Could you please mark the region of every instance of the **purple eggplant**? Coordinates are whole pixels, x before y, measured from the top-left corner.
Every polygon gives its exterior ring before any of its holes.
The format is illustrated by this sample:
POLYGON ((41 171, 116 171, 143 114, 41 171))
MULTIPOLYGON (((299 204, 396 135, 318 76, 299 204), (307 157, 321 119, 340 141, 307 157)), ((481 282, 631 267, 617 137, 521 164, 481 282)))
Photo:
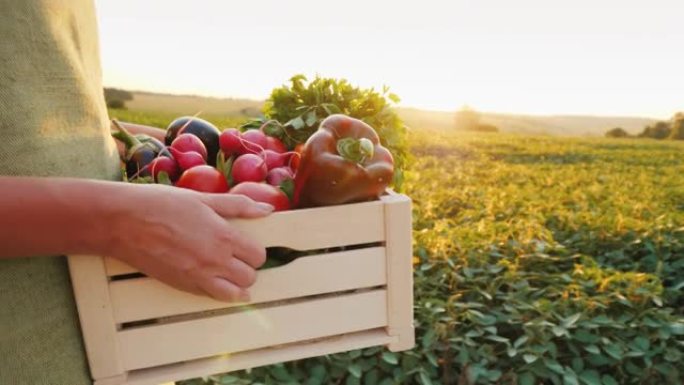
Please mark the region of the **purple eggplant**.
POLYGON ((186 117, 178 118, 171 122, 167 128, 165 139, 166 146, 170 146, 174 139, 181 134, 188 133, 197 136, 202 142, 206 148, 208 154, 207 163, 215 167, 219 146, 219 140, 220 132, 218 128, 211 123, 203 119, 196 117, 186 117))
POLYGON ((146 145, 150 145, 160 154, 167 157, 174 158, 173 157, 168 149, 159 139, 149 136, 145 134, 136 134, 135 137, 141 142, 146 145))
POLYGON ((166 147, 157 139, 141 134, 137 135, 133 135, 129 132, 116 121, 113 121, 118 130, 111 135, 125 144, 126 151, 122 159, 125 163, 127 178, 131 180, 138 178, 151 176, 151 172, 148 166, 156 157, 163 156, 172 158, 172 156, 166 147))

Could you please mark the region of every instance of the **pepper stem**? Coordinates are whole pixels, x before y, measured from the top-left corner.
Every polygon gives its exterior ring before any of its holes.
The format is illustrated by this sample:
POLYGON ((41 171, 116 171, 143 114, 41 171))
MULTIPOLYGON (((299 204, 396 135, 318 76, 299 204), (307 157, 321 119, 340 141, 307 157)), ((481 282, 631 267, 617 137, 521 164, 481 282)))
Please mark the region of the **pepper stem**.
POLYGON ((368 159, 372 158, 374 153, 374 145, 371 140, 364 138, 359 139, 347 137, 338 140, 336 146, 338 154, 347 160, 359 164, 363 164, 368 159))

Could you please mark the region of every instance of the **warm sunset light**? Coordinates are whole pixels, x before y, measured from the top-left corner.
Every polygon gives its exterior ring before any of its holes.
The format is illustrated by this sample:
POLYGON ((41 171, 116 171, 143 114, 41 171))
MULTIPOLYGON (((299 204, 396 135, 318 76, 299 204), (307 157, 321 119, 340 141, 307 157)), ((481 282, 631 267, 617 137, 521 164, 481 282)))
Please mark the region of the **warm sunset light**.
POLYGON ((641 116, 667 118, 684 106, 684 52, 680 49, 684 36, 680 18, 684 7, 679 1, 589 1, 499 0, 477 1, 350 1, 330 3, 313 1, 266 1, 233 2, 204 0, 174 1, 97 0, 105 85, 130 89, 265 99, 273 87, 282 84, 294 73, 341 77, 363 86, 389 86, 402 97, 402 105, 431 109, 452 110, 465 104, 484 111, 545 114, 564 113, 641 116))
POLYGON ((137 385, 315 384, 374 385, 684 385, 684 0, 0 0, 0 384, 137 385))

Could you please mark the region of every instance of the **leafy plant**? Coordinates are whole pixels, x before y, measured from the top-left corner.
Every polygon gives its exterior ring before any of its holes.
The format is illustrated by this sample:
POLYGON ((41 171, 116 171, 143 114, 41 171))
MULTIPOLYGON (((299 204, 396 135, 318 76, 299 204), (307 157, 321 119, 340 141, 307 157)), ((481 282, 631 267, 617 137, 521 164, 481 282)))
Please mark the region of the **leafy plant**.
POLYGON ((395 162, 395 188, 399 188, 403 177, 403 170, 407 167, 408 147, 406 136, 407 130, 392 104, 399 102, 399 98, 385 86, 380 93, 372 88, 366 89, 353 86, 347 80, 317 77, 310 81, 303 75, 295 75, 290 80, 290 84, 274 89, 264 106, 265 119, 255 119, 244 124, 242 128, 255 128, 264 125, 269 134, 278 137, 291 149, 299 143, 305 142, 307 138, 317 130, 322 120, 331 114, 342 113, 364 121, 376 130, 382 143, 393 154, 395 162))
POLYGON ((560 138, 423 131, 410 131, 409 137, 414 158, 406 172, 405 190, 414 203, 414 271, 416 348, 396 354, 378 347, 308 359, 189 381, 184 384, 341 384, 386 385, 394 384, 513 385, 569 384, 588 385, 681 385, 684 378, 684 186, 680 181, 684 166, 684 142, 672 141, 560 138))

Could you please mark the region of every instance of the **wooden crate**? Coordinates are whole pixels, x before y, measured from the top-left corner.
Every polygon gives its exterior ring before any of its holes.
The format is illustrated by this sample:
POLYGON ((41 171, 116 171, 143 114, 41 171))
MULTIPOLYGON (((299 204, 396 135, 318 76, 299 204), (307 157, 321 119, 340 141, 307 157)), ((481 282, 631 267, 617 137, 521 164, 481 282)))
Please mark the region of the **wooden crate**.
POLYGON ((300 257, 286 265, 258 271, 257 283, 250 289, 251 301, 248 305, 229 304, 175 290, 153 279, 136 274, 135 269, 114 259, 91 256, 69 256, 69 265, 91 372, 96 385, 134 385, 157 384, 372 346, 385 345, 392 351, 409 350, 414 344, 413 320, 411 202, 407 196, 390 193, 377 201, 275 213, 265 218, 230 221, 241 230, 251 235, 267 247, 281 246, 299 250, 316 250, 347 246, 343 251, 327 252, 300 257))

